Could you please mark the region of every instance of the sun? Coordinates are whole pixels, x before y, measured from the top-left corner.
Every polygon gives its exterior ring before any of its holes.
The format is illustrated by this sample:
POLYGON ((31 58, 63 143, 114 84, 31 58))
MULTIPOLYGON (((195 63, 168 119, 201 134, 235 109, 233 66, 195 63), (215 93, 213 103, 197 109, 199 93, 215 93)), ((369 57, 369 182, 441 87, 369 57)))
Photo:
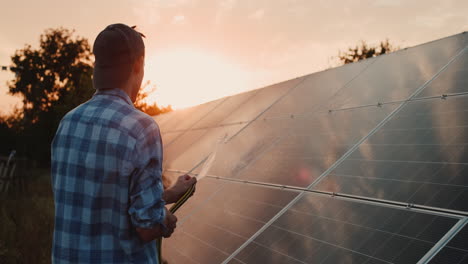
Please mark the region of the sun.
POLYGON ((234 63, 221 55, 205 51, 188 48, 179 48, 173 49, 163 50, 147 57, 145 64, 145 80, 148 80, 157 87, 156 92, 150 95, 148 99, 149 102, 157 102, 160 106, 171 105, 177 109, 195 105, 229 95, 235 94, 246 90, 249 85, 251 74, 240 65, 234 63))

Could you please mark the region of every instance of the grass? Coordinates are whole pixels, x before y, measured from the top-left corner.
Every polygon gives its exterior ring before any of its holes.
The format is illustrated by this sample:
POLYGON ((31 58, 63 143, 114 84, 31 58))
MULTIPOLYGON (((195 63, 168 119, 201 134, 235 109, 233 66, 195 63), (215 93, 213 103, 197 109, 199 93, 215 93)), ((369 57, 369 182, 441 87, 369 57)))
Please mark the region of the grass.
POLYGON ((27 183, 25 190, 21 192, 14 192, 7 194, 2 194, 0 206, 0 258, 2 263, 51 263, 51 251, 54 215, 54 208, 53 199, 50 181, 50 170, 36 169, 29 174, 31 174, 26 181, 27 183))

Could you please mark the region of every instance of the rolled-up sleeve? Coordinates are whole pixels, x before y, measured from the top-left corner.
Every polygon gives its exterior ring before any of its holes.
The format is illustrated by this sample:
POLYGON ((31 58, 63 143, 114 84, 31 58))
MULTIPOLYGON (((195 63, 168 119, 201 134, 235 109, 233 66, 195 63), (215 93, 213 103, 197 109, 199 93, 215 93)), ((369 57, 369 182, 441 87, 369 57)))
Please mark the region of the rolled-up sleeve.
POLYGON ((162 144, 158 126, 154 122, 146 127, 137 140, 131 159, 135 167, 130 177, 130 186, 129 191, 130 205, 128 210, 132 223, 135 227, 146 228, 150 228, 158 224, 162 224, 165 217, 165 201, 163 200, 162 167, 163 154, 162 153, 162 144))

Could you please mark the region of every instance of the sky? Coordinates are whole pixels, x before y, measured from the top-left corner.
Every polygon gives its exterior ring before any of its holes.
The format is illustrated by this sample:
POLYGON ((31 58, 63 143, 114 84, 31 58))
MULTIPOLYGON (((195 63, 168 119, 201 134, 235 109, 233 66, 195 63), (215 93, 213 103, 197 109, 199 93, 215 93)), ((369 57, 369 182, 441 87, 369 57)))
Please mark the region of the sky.
MULTIPOLYGON (((150 96, 150 100, 164 106, 169 104, 178 109, 290 79, 337 66, 337 53, 363 40, 373 45, 387 38, 397 46, 408 47, 462 32, 468 30, 468 0, 339 0, 151 0, 83 0, 79 1, 57 0, 25 1, 3 1, 0 22, 0 65, 11 65, 11 55, 26 44, 38 47, 40 34, 47 28, 63 27, 75 30, 77 35, 87 38, 92 45, 97 34, 109 24, 120 23, 137 26, 139 30, 147 36, 145 40, 146 49, 145 80, 156 86, 156 91, 150 96)), ((10 72, 0 71, 0 113, 8 113, 21 102, 20 98, 9 95, 6 82, 15 77, 10 72)))

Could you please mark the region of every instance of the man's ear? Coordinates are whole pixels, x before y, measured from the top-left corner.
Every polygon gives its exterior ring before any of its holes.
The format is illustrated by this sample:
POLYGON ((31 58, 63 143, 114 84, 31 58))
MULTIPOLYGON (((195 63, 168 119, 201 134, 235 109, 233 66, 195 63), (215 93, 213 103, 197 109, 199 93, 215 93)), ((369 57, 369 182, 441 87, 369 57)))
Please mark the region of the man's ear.
POLYGON ((144 56, 139 56, 141 57, 138 57, 136 61, 133 64, 133 65, 132 69, 134 73, 138 73, 143 70, 144 64, 144 56))

